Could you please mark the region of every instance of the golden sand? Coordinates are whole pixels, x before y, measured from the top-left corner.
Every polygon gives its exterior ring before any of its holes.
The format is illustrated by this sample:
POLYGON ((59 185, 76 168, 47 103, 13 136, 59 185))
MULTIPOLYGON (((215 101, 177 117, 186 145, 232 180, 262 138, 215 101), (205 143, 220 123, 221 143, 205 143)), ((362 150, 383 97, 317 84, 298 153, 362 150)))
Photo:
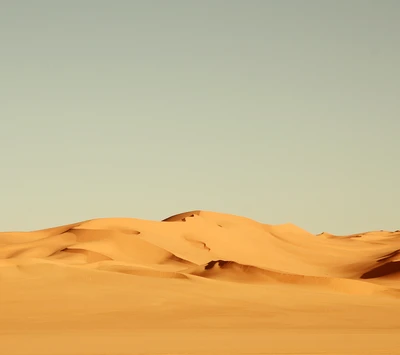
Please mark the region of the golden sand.
POLYGON ((244 354, 348 354, 400 354, 400 232, 379 231, 347 236, 335 236, 327 233, 313 235, 294 225, 267 225, 242 217, 203 211, 193 211, 168 218, 161 222, 122 218, 91 220, 75 224, 31 232, 0 233, 0 355, 65 355, 244 354))

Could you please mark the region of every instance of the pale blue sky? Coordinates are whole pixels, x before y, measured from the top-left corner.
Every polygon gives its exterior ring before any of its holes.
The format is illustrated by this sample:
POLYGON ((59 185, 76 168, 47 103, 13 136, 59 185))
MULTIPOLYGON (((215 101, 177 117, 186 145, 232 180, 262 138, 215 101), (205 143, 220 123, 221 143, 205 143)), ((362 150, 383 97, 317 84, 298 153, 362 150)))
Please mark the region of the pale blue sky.
POLYGON ((314 233, 325 231, 341 234, 377 229, 400 230, 400 45, 400 1, 237 0, 157 0, 130 1, 78 0, 3 0, 0 5, 0 168, 0 230, 31 230, 100 217, 133 217, 158 220, 186 210, 203 209, 242 215, 270 224, 292 222, 314 233))

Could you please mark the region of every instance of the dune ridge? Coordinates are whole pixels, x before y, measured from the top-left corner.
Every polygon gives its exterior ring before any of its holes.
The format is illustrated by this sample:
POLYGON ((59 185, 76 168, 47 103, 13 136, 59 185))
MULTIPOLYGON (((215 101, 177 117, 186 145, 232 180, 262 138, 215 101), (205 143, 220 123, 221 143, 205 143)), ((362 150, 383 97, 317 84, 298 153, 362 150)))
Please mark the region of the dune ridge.
POLYGON ((349 280, 354 280, 354 288, 375 290, 380 288, 369 284, 387 282, 393 288, 399 288, 400 262, 400 232, 370 232, 347 236, 335 236, 326 232, 316 236, 292 224, 278 225, 266 225, 244 217, 205 211, 191 211, 169 217, 160 222, 127 218, 97 219, 31 232, 0 233, 0 259, 5 266, 9 260, 12 264, 25 263, 30 259, 49 260, 58 263, 114 272, 122 272, 135 274, 158 275, 192 275, 235 282, 278 282, 326 284, 341 282, 350 285, 349 280))

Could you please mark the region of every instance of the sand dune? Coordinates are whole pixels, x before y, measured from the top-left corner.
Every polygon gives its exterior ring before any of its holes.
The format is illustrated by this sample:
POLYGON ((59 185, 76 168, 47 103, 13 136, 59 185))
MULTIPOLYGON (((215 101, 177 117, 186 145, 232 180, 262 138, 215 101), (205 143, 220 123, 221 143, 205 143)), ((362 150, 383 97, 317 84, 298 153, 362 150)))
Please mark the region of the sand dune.
POLYGON ((395 334, 400 331, 400 231, 377 231, 339 237, 328 233, 314 235, 292 224, 278 225, 262 224, 248 218, 204 211, 192 211, 169 217, 160 222, 125 218, 98 219, 32 232, 0 233, 0 344, 6 346, 4 354, 142 354, 165 353, 205 354, 225 352, 231 354, 256 352, 260 354, 291 353, 317 353, 336 354, 377 353, 398 354, 395 334), (313 332, 325 332, 325 341, 299 342, 296 349, 290 342, 278 340, 266 347, 265 332, 285 333, 289 339, 302 332, 305 340, 313 332), (200 347, 195 344, 202 336, 211 339, 211 329, 223 329, 234 338, 226 350, 214 340, 200 347), (347 339, 355 330, 362 341, 345 346, 334 335, 347 339), (78 329, 83 343, 88 342, 81 350, 67 340, 76 338, 78 329), (147 330, 140 340, 131 340, 127 333, 147 330), (114 342, 121 336, 120 346, 106 347, 104 338, 114 342), (100 330, 105 332, 98 342, 93 342, 93 334, 100 330), (146 336, 165 340, 146 343, 142 341, 146 336), (183 341, 179 335, 183 330, 193 343, 183 341), (370 345, 385 336, 385 342, 378 347, 370 345), (160 333, 163 329, 169 332, 168 340, 160 333), (253 344, 247 348, 242 345, 250 340, 253 344), (65 344, 62 348, 55 346, 60 340, 65 344), (252 336, 245 332, 251 328, 252 336))

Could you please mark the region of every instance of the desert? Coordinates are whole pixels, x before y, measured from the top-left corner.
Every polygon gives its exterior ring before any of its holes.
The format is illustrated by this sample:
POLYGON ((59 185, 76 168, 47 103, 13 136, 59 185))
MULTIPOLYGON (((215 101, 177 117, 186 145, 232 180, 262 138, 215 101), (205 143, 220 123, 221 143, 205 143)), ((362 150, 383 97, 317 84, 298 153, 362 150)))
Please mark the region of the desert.
POLYGON ((86 355, 191 354, 400 354, 400 231, 374 231, 345 236, 337 236, 327 233, 314 235, 292 224, 267 225, 245 217, 207 211, 189 211, 158 221, 129 218, 102 218, 31 232, 0 232, 0 348, 2 354, 34 355, 56 355, 79 354, 86 355))

